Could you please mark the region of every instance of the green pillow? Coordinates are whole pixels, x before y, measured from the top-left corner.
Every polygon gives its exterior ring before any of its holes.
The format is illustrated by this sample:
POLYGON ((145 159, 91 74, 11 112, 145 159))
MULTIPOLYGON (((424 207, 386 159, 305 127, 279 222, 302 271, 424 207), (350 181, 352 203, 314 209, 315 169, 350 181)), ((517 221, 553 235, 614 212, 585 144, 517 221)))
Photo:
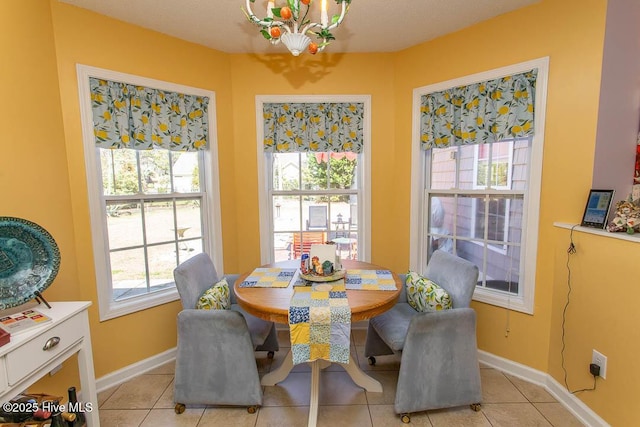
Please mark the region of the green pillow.
POLYGON ((196 305, 196 309, 206 309, 210 310, 213 309, 217 310, 224 309, 230 309, 230 299, 229 286, 225 277, 223 279, 216 283, 210 288, 205 291, 199 299, 196 305))
POLYGON ((452 308, 452 302, 449 294, 445 290, 429 279, 414 272, 410 271, 407 275, 406 282, 406 291, 408 303, 416 310, 420 312, 438 311, 452 308))

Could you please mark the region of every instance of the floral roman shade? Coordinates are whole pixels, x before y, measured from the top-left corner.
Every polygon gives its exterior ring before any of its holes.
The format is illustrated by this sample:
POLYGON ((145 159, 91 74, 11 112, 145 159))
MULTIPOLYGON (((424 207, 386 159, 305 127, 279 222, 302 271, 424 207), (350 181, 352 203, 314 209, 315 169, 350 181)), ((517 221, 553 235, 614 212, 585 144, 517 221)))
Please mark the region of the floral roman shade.
POLYGON ((141 150, 160 148, 176 151, 194 151, 207 149, 208 141, 208 119, 207 112, 209 97, 190 95, 90 77, 90 88, 96 146, 100 148, 123 148, 141 150))
POLYGON ((265 103, 263 107, 264 121, 264 151, 269 152, 348 152, 361 153, 363 149, 363 129, 364 103, 265 103))
POLYGON ((534 100, 537 69, 496 79, 453 88, 421 96, 421 144, 424 149, 462 145, 489 143, 509 139, 534 135, 534 100))

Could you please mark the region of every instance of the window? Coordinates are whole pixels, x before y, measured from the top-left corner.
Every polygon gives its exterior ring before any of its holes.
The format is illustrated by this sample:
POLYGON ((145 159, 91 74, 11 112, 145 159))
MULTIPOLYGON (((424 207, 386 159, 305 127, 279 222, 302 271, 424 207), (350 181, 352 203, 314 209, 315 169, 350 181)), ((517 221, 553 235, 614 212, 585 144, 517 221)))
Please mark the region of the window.
POLYGON ((97 147, 94 135, 94 113, 91 106, 90 78, 104 79, 180 93, 205 96, 209 98, 208 125, 214 131, 214 93, 84 66, 78 66, 84 137, 94 256, 101 321, 179 299, 173 279, 173 268, 198 253, 209 252, 219 272, 222 264, 217 176, 217 166, 214 161, 215 147, 213 131, 209 132, 209 149, 197 151, 175 151, 155 147, 147 150, 97 147))
POLYGON ((339 153, 317 152, 313 153, 266 153, 271 185, 268 192, 271 203, 273 238, 273 249, 272 256, 274 261, 300 258, 301 253, 308 252, 309 246, 313 243, 335 242, 342 258, 357 259, 359 234, 358 225, 358 155, 354 153, 339 153))
POLYGON ((522 232, 523 202, 525 194, 525 182, 510 180, 516 176, 525 176, 528 165, 531 138, 524 138, 520 140, 431 150, 427 152, 427 171, 431 171, 425 178, 425 199, 428 203, 429 230, 426 235, 429 242, 428 257, 434 249, 443 249, 474 262, 482 272, 478 286, 504 291, 514 296, 518 295, 519 267, 522 232), (511 165, 510 159, 516 157, 521 160, 521 164, 511 165), (515 157, 511 151, 518 151, 515 157))
POLYGON ((423 272, 433 250, 439 249, 454 253, 471 261, 479 267, 480 275, 473 299, 532 314, 535 279, 535 264, 537 244, 539 193, 542 167, 542 156, 547 67, 547 59, 533 61, 435 85, 419 88, 414 91, 414 134, 412 188, 411 245, 411 269, 423 272), (535 132, 533 136, 505 138, 501 140, 421 149, 420 110, 423 95, 523 72, 534 68, 538 70, 535 92, 535 132))
POLYGON ((298 258, 314 243, 334 241, 343 259, 351 258, 365 260, 369 258, 368 235, 370 186, 368 172, 370 161, 368 149, 370 129, 370 98, 365 96, 267 96, 259 97, 256 106, 258 137, 258 161, 259 177, 264 177, 264 185, 260 187, 260 219, 262 263, 268 263, 298 258), (361 153, 328 151, 302 152, 264 152, 264 103, 325 103, 356 102, 364 104, 363 140, 365 148, 361 153))

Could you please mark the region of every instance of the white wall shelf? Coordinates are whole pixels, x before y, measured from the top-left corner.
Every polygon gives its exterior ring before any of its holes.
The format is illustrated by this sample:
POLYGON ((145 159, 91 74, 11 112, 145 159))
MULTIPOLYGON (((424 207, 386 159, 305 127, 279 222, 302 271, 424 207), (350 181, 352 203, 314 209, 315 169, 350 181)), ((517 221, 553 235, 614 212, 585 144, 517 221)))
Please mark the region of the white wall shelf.
POLYGON ((623 232, 609 232, 605 230, 581 226, 580 225, 560 222, 554 222, 554 226, 571 230, 572 228, 576 231, 597 235, 605 237, 612 238, 629 241, 637 243, 640 243, 640 233, 630 234, 623 232))

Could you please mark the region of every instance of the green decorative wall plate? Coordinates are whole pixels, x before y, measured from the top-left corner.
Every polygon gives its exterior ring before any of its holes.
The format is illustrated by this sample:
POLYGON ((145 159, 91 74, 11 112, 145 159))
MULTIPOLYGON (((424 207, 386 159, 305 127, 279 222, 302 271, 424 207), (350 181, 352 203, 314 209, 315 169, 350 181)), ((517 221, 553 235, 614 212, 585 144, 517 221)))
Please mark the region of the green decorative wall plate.
POLYGON ((52 283, 58 272, 60 264, 60 253, 56 242, 46 230, 33 222, 20 218, 0 216, 0 310, 24 304, 34 298, 35 292, 42 292, 52 283))

